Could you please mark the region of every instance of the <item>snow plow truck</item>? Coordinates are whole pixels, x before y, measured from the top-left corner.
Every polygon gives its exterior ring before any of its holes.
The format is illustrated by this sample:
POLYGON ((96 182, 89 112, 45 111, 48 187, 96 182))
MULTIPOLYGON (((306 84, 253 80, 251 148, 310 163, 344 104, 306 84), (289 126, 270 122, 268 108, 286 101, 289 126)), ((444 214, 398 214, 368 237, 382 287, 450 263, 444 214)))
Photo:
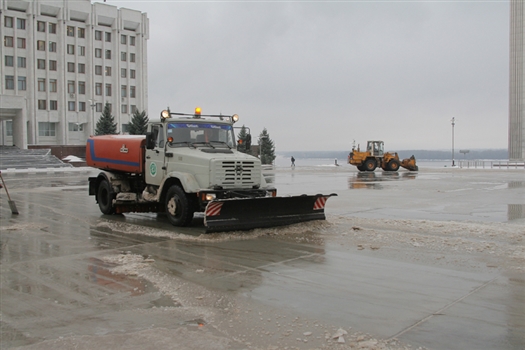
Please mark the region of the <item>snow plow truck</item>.
POLYGON ((160 121, 148 123, 146 135, 112 135, 90 136, 86 144, 86 165, 103 170, 95 177, 89 177, 89 195, 94 196, 102 213, 107 215, 131 212, 148 212, 165 213, 170 223, 176 226, 190 226, 195 213, 203 211, 206 233, 287 225, 305 221, 325 219, 324 209, 327 199, 337 194, 321 195, 277 196, 277 190, 267 184, 262 172, 261 161, 256 157, 237 151, 245 146, 248 140, 235 141, 233 125, 240 118, 236 115, 202 115, 200 108, 196 108, 194 114, 173 113, 168 110, 162 111, 160 121))
POLYGON ((384 152, 384 141, 368 141, 366 151, 360 151, 359 144, 357 150, 355 150, 355 143, 348 157, 348 163, 357 167, 359 171, 373 171, 378 167, 382 168, 385 171, 398 171, 400 167, 404 168, 411 171, 418 171, 418 167, 416 164, 416 160, 413 155, 409 158, 404 159, 401 161, 397 153, 384 152))

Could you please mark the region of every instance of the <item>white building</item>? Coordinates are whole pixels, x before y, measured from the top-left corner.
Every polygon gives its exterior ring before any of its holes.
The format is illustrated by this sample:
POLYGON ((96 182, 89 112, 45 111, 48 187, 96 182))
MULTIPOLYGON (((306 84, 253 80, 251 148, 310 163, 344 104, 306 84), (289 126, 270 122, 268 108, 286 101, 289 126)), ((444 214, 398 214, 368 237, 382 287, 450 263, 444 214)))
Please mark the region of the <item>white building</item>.
POLYGON ((510 160, 525 160, 525 57, 524 53, 525 47, 525 6, 523 0, 510 0, 511 7, 510 22, 510 62, 509 121, 509 142, 508 151, 510 160))
POLYGON ((146 14, 139 11, 116 7, 103 3, 92 3, 88 0, 0 0, 0 34, 2 41, 0 48, 1 63, 0 110, 0 145, 15 145, 20 148, 25 148, 29 145, 83 145, 89 135, 93 135, 96 124, 102 113, 105 103, 109 103, 119 132, 125 133, 134 110, 147 111, 147 41, 149 37, 149 22, 146 14))

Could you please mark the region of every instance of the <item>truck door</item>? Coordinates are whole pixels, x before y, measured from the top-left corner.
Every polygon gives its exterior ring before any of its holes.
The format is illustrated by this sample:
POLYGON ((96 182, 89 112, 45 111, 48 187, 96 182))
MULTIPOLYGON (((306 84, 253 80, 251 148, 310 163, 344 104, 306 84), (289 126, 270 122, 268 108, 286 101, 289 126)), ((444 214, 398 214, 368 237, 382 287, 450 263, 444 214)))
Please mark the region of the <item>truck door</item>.
POLYGON ((147 184, 156 185, 160 185, 165 176, 166 172, 164 164, 165 158, 165 133, 164 128, 162 124, 156 124, 151 127, 152 136, 155 141, 155 147, 152 149, 147 149, 146 152, 146 162, 145 160, 146 167, 145 171, 146 181, 147 184))

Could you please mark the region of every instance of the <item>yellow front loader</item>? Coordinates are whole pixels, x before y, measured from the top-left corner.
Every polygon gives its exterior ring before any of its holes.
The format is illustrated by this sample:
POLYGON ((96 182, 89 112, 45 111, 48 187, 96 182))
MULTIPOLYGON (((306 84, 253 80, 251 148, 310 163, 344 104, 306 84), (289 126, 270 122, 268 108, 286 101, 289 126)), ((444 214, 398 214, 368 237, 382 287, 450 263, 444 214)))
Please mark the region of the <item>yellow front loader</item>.
POLYGON ((353 147, 351 152, 348 157, 348 163, 354 165, 361 171, 373 171, 378 167, 382 168, 385 171, 398 171, 400 166, 411 171, 418 171, 418 167, 414 156, 406 159, 400 160, 397 152, 392 153, 388 152, 384 152, 384 141, 368 141, 366 151, 360 151, 359 145, 356 151, 355 147, 353 147))

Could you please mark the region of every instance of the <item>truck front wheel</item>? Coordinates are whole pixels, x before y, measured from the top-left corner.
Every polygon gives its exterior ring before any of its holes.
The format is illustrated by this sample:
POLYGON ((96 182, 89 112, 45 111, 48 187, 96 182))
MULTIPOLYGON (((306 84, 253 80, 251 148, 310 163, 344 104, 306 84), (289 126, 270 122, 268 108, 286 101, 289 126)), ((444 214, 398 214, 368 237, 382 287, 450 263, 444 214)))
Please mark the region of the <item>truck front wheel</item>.
POLYGON ((169 188, 166 196, 165 209, 168 219, 172 225, 177 226, 188 226, 191 222, 193 218, 194 210, 192 206, 190 206, 189 200, 186 194, 180 186, 174 185, 169 188))
POLYGON ((99 185, 97 193, 97 198, 98 204, 100 209, 103 214, 110 215, 115 213, 115 209, 112 202, 115 197, 112 187, 107 180, 102 180, 99 185))
POLYGON ((377 162, 375 158, 368 158, 364 163, 363 167, 367 170, 365 171, 373 171, 375 170, 377 166, 377 162))

